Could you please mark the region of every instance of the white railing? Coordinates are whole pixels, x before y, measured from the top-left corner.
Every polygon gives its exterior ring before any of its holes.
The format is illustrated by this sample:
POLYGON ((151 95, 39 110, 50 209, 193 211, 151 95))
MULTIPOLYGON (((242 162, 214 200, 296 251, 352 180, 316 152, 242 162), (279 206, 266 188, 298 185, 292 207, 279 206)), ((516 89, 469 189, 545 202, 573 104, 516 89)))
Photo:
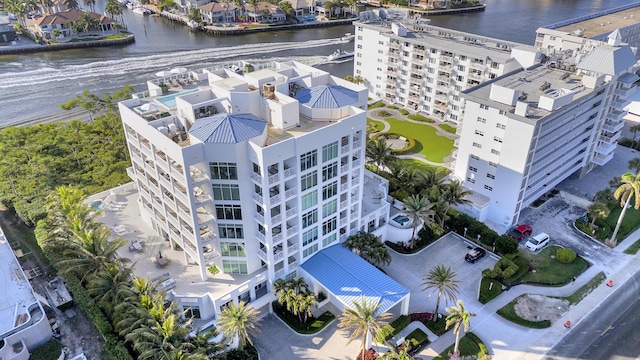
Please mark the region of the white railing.
POLYGON ((298 244, 294 244, 289 246, 288 247, 287 249, 289 254, 293 254, 291 253, 298 251, 299 247, 298 248, 298 244))
POLYGON ((297 208, 293 207, 295 208, 291 208, 287 210, 286 211, 286 217, 288 218, 296 214, 297 208))
POLYGON ((291 188, 287 190, 285 190, 285 198, 287 198, 287 199, 296 195, 297 191, 297 189, 295 188, 291 188))
POLYGON ((280 251, 281 252, 276 252, 274 255, 274 261, 277 262, 282 259, 284 258, 284 252, 280 251))
POLYGON ((354 149, 360 147, 361 145, 361 140, 355 140, 353 143, 353 147, 354 149))
POLYGON ((348 204, 347 200, 343 201, 340 204, 340 208, 343 209, 347 208, 348 204))
POLYGON ((280 233, 272 235, 272 241, 274 244, 279 242, 283 240, 283 233, 280 233))
POLYGON ((298 261, 295 261, 288 264, 290 270, 293 269, 297 268, 298 266, 298 261))
POLYGON ((258 250, 257 254, 263 261, 267 262, 268 260, 267 255, 263 248, 259 248, 259 252, 258 250))
POLYGON ((295 226, 287 228, 287 236, 290 236, 296 233, 297 231, 297 226, 295 226))
POLYGON ((276 279, 282 277, 285 273, 285 269, 283 269, 285 268, 281 269, 275 272, 274 276, 276 279))
POLYGON ((272 223, 277 223, 281 221, 282 219, 282 214, 279 214, 272 217, 272 223))
POLYGON ((342 173, 350 171, 349 170, 349 166, 347 163, 346 165, 342 165, 341 167, 341 171, 342 173))
POLYGON ((348 183, 344 183, 340 185, 340 191, 342 192, 347 190, 348 188, 348 183))
POLYGON ((278 194, 273 196, 272 197, 271 195, 270 200, 272 204, 275 203, 280 202, 281 198, 280 194, 278 194))
POLYGON ((251 171, 250 176, 251 178, 257 182, 260 183, 262 182, 262 178, 259 174, 252 172, 251 171))
POLYGON ((252 196, 252 198, 258 202, 259 203, 263 203, 263 199, 262 196, 256 193, 255 192, 252 196))
POLYGON ((346 146, 342 146, 341 150, 341 154, 345 154, 349 152, 350 150, 350 149, 349 145, 344 145, 346 146))
POLYGON ((279 181, 280 179, 280 178, 279 174, 276 174, 269 176, 269 184, 272 184, 279 181))
POLYGON ((262 214, 258 213, 256 213, 256 218, 260 223, 264 223, 264 216, 262 214))
POLYGON ((265 235, 258 231, 257 233, 256 231, 256 235, 261 241, 265 241, 265 235))
POLYGON ((293 168, 289 168, 284 170, 284 174, 285 178, 288 177, 295 175, 295 170, 293 168))

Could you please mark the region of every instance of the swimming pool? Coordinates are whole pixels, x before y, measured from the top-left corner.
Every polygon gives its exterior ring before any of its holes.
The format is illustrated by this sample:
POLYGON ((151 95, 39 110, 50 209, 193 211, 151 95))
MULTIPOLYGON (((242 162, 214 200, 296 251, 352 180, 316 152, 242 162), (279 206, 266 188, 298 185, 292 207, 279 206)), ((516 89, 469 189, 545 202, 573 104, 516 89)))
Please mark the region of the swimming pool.
POLYGON ((174 109, 176 106, 176 97, 184 95, 198 91, 198 89, 192 89, 190 90, 184 91, 174 94, 161 97, 160 97, 154 100, 159 103, 163 106, 168 109, 174 109))
POLYGON ((411 227, 411 221, 409 217, 407 215, 403 214, 398 214, 392 218, 391 221, 391 225, 392 225, 399 228, 407 228, 411 227))
POLYGON ((95 211, 97 211, 101 209, 103 204, 102 200, 97 200, 91 203, 91 208, 95 211))

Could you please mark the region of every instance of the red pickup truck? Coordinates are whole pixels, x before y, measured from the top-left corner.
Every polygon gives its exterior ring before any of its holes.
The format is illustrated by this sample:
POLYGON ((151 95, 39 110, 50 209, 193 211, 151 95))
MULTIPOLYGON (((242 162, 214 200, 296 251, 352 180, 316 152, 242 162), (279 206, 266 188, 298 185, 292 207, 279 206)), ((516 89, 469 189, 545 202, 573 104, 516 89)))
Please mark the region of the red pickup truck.
POLYGON ((520 240, 525 238, 530 235, 531 235, 532 231, 532 227, 529 225, 524 224, 522 225, 518 225, 508 232, 508 235, 515 239, 516 241, 520 241, 520 240))

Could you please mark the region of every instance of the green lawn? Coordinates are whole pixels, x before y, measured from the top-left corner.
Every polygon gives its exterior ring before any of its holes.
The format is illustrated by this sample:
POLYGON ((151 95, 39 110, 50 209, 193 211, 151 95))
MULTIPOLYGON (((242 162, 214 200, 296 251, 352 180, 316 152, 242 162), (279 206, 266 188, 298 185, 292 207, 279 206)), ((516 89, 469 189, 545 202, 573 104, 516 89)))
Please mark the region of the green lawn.
MULTIPOLYGON (((460 355, 463 356, 475 356, 478 358, 482 358, 481 347, 486 352, 486 347, 482 341, 473 333, 469 332, 460 339, 459 347, 460 355)), ((448 354, 453 352, 454 346, 456 344, 453 344, 433 359, 435 360, 449 360, 448 354)))
POLYGON ((561 297, 561 299, 567 300, 572 305, 578 303, 592 291, 600 285, 606 278, 605 273, 601 272, 598 274, 588 282, 577 290, 577 291, 570 295, 566 297, 561 297))
POLYGON ((438 318, 436 322, 430 321, 425 325, 435 334, 435 335, 440 336, 450 330, 446 329, 445 330, 446 324, 446 318, 447 317, 443 316, 439 318, 438 318))
POLYGON ((398 160, 405 164, 405 166, 409 168, 426 169, 436 169, 436 171, 441 172, 442 172, 448 175, 449 171, 446 167, 437 166, 425 163, 419 160, 413 159, 402 159, 398 160))
POLYGON ((588 262, 579 256, 570 264, 562 264, 555 259, 556 250, 560 248, 556 246, 549 246, 536 255, 523 251, 522 256, 530 261, 528 262, 533 265, 535 272, 528 272, 520 279, 524 283, 534 283, 555 286, 559 286, 567 284, 572 281, 573 277, 578 275, 587 269, 589 265, 588 262))
POLYGON ((368 106, 368 109, 373 109, 383 107, 386 105, 381 101, 377 101, 377 102, 368 106))
MULTIPOLYGON (((617 239, 620 240, 624 238, 640 224, 640 210, 636 210, 633 207, 627 210, 617 235, 617 239)), ((606 223, 613 229, 615 228, 618 218, 623 208, 616 206, 611 211, 609 215, 606 219, 606 223)))
POLYGON ((383 130, 384 128, 384 123, 383 123, 379 121, 368 118, 367 119, 367 126, 369 131, 373 133, 379 132, 383 130))
POLYGON ((420 114, 411 114, 413 115, 408 115, 407 117, 412 120, 425 122, 430 123, 434 123, 435 121, 420 114))
POLYGON ((445 137, 436 134, 436 129, 432 126, 413 123, 399 120, 392 117, 386 118, 391 126, 390 132, 413 137, 416 141, 415 153, 423 154, 427 160, 439 163, 443 163, 445 157, 449 156, 454 147, 453 145, 454 141, 445 137))
POLYGON ((640 238, 625 250, 624 251, 625 254, 635 255, 640 249, 640 238))
POLYGON ((483 277, 480 284, 479 301, 480 303, 485 304, 499 295, 502 291, 502 285, 499 281, 483 277), (491 288, 491 290, 488 289, 491 288))
POLYGON ((456 133, 456 128, 448 124, 443 124, 445 123, 438 125, 441 129, 449 133, 454 134, 456 133))

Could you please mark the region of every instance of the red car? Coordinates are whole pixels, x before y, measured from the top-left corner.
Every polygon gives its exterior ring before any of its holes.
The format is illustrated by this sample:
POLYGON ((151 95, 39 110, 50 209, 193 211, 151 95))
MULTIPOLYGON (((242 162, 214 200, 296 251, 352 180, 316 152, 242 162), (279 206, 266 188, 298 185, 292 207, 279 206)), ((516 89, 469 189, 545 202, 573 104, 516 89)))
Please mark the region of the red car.
POLYGON ((518 241, 531 235, 532 231, 532 227, 529 225, 524 224, 522 225, 518 225, 508 232, 508 235, 518 241))

